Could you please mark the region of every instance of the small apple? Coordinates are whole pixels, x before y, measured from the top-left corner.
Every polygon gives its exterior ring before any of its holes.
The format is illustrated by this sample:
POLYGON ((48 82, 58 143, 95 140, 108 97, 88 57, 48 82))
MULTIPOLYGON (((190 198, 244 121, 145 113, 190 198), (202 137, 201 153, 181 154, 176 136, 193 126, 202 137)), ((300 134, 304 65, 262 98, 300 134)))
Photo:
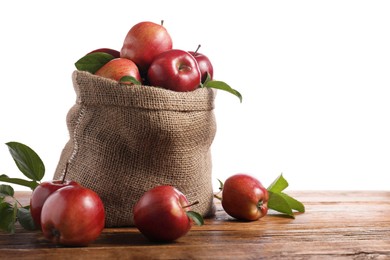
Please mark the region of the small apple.
POLYGON ((184 194, 172 186, 166 185, 160 185, 162 186, 157 186, 145 192, 135 205, 133 210, 134 216, 134 221, 135 225, 143 235, 151 241, 169 242, 177 239, 183 236, 191 229, 192 223, 192 219, 187 214, 190 210, 190 205, 184 194))
POLYGON ((56 244, 68 246, 86 246, 95 240, 101 233, 105 224, 105 214, 103 202, 97 194, 93 190, 77 185, 62 188, 56 191, 49 196, 43 206, 41 214, 41 224, 44 237, 56 244))
POLYGON ((98 48, 100 49, 96 49, 88 53, 89 54, 99 52, 103 52, 111 55, 115 58, 119 58, 120 56, 120 52, 116 50, 109 48, 98 48))
POLYGON ((183 92, 192 91, 199 87, 201 80, 201 74, 196 60, 189 52, 177 49, 172 49, 158 55, 153 61, 148 70, 147 77, 150 85, 157 86, 175 91, 183 92))
MULTIPOLYGON (((116 58, 111 60, 102 66, 99 70, 95 72, 95 75, 101 76, 103 77, 112 79, 119 82, 123 77, 128 76, 132 77, 141 83, 142 81, 137 65, 131 60, 124 58, 116 58)), ((133 83, 129 81, 121 81, 122 83, 131 84, 133 83)))
POLYGON ((191 51, 189 53, 193 56, 194 56, 197 62, 201 73, 201 77, 202 83, 204 83, 207 77, 207 72, 209 75, 211 81, 213 78, 213 67, 211 62, 207 56, 203 54, 198 52, 198 51, 201 46, 202 45, 198 45, 198 47, 195 52, 191 51))
POLYGON ((222 192, 222 206, 226 213, 237 219, 247 221, 253 221, 265 216, 268 211, 267 203, 269 198, 267 189, 263 186, 259 180, 254 177, 247 174, 235 174, 227 179, 223 185, 222 192))
POLYGON ((168 50, 172 49, 172 41, 171 37, 166 29, 163 25, 162 21, 160 25, 149 21, 145 21, 136 24, 129 30, 126 36, 124 41, 123 46, 120 52, 120 57, 129 59, 135 62, 139 68, 142 75, 146 74, 147 70, 149 66, 157 55, 168 50))

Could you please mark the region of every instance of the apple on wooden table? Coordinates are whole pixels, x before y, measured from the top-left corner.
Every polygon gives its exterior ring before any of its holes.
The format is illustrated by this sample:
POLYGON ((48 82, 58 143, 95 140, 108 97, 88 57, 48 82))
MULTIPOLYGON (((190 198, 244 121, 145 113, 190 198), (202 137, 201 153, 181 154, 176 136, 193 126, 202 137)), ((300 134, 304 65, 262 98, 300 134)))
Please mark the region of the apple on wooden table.
POLYGON ((258 179, 248 174, 239 173, 231 176, 225 180, 222 190, 222 197, 221 204, 226 213, 239 220, 250 221, 258 220, 266 215, 268 211, 268 205, 267 205, 269 197, 267 190, 258 179))
POLYGON ((45 238, 56 244, 68 246, 86 246, 95 240, 101 233, 105 224, 105 212, 103 203, 99 196, 92 190, 79 185, 69 186, 57 190, 48 197, 43 206, 41 214, 41 225, 43 234, 45 238))
POLYGON ((187 234, 191 228, 193 221, 199 225, 203 225, 203 218, 197 213, 190 210, 190 207, 199 202, 197 202, 190 204, 185 195, 173 186, 165 185, 159 185, 145 192, 135 205, 133 210, 134 214, 134 221, 135 225, 143 235, 151 241, 160 242, 171 242, 187 234))

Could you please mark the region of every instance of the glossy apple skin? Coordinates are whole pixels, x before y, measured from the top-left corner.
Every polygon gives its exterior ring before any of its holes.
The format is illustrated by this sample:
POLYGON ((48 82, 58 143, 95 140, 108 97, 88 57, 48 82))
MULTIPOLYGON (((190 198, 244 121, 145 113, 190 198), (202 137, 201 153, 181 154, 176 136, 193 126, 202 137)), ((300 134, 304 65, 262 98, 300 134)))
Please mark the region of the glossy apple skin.
POLYGON ((111 55, 115 58, 119 58, 120 56, 120 52, 116 50, 109 48, 98 48, 100 49, 96 49, 88 53, 89 54, 99 52, 103 52, 111 55))
MULTIPOLYGON (((128 59, 124 58, 117 58, 111 60, 101 67, 99 70, 95 72, 95 75, 101 76, 103 77, 112 79, 119 82, 120 79, 124 76, 131 76, 135 78, 137 80, 142 83, 142 81, 137 65, 132 61, 128 59)), ((123 82, 121 83, 132 84, 129 82, 123 82)))
POLYGON ((172 186, 162 185, 163 186, 158 186, 144 193, 134 207, 134 221, 135 225, 143 235, 151 241, 160 242, 171 242, 185 235, 190 229, 192 225, 192 220, 186 215, 186 211, 191 210, 188 206, 189 204, 184 194, 172 186))
POLYGON ((41 221, 42 231, 45 238, 56 244, 67 246, 86 246, 95 240, 101 233, 104 227, 105 221, 105 214, 103 202, 97 194, 90 189, 80 186, 69 186, 58 190, 49 197, 44 204, 41 215, 41 221))
POLYGON ((207 73, 209 73, 210 77, 210 81, 211 80, 213 79, 213 75, 214 69, 213 71, 213 66, 209 58, 205 55, 201 53, 190 51, 189 53, 195 58, 198 64, 201 74, 201 79, 202 83, 204 83, 207 77, 207 73))
POLYGON ((148 68, 154 59, 157 55, 168 50, 172 49, 172 41, 171 37, 166 28, 159 24, 147 21, 145 21, 136 24, 129 30, 124 40, 124 42, 120 52, 120 57, 127 58, 135 62, 139 68, 142 75, 145 74, 148 68))
POLYGON ((40 183, 34 190, 30 198, 30 212, 32 216, 34 223, 37 228, 41 228, 41 214, 42 208, 45 202, 50 195, 54 192, 61 188, 68 186, 72 186, 79 185, 78 182, 65 180, 66 181, 58 180, 51 180, 53 181, 48 181, 40 183))
POLYGON ((177 49, 173 49, 158 55, 151 64, 147 74, 147 76, 150 85, 157 86, 175 91, 181 92, 192 91, 199 87, 201 80, 201 75, 199 67, 196 60, 189 52, 177 49))
POLYGON ((258 220, 266 215, 268 211, 267 203, 269 198, 267 189, 263 187, 260 181, 254 177, 247 174, 236 174, 226 179, 226 180, 223 186, 222 195, 222 206, 226 213, 239 220, 250 221, 258 220))

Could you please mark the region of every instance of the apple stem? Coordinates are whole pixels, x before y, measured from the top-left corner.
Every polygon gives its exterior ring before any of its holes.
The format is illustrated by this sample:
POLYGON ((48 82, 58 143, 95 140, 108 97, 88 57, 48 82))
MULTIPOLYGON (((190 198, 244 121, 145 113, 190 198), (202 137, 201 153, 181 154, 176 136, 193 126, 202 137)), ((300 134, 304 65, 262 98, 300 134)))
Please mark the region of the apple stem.
POLYGON ((67 162, 65 166, 64 174, 62 180, 62 185, 65 181, 65 180, 68 170, 68 166, 69 162, 67 162))
POLYGON ((200 43, 194 53, 196 54, 200 48, 201 46, 201 45, 200 43))
POLYGON ((219 199, 217 200, 222 200, 222 197, 217 195, 218 194, 214 194, 214 198, 219 199))
POLYGON ((164 20, 161 20, 161 26, 163 26, 164 20))
POLYGON ((193 203, 182 207, 183 209, 186 208, 193 206, 200 203, 198 202, 200 201, 197 201, 193 202, 193 203))

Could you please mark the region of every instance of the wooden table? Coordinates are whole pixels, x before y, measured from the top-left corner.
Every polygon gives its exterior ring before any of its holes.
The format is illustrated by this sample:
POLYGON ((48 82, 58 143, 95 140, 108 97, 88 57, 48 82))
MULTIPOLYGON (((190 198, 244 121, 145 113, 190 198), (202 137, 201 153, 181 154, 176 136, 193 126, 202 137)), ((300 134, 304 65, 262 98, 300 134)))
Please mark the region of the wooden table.
MULTIPOLYGON (((371 191, 319 192, 311 192, 307 191, 297 192, 286 192, 303 202, 306 207, 306 212, 302 214, 297 214, 295 219, 287 218, 272 212, 259 221, 251 222, 238 222, 227 216, 219 204, 216 216, 205 221, 205 225, 200 227, 194 226, 188 234, 173 243, 165 244, 154 244, 149 242, 140 234, 136 228, 107 228, 95 242, 88 247, 74 248, 58 247, 47 242, 39 231, 29 232, 19 228, 15 234, 0 233, 0 259, 152 259, 390 259, 390 192, 371 191)), ((28 202, 29 192, 18 192, 18 196, 22 202, 28 202)))

